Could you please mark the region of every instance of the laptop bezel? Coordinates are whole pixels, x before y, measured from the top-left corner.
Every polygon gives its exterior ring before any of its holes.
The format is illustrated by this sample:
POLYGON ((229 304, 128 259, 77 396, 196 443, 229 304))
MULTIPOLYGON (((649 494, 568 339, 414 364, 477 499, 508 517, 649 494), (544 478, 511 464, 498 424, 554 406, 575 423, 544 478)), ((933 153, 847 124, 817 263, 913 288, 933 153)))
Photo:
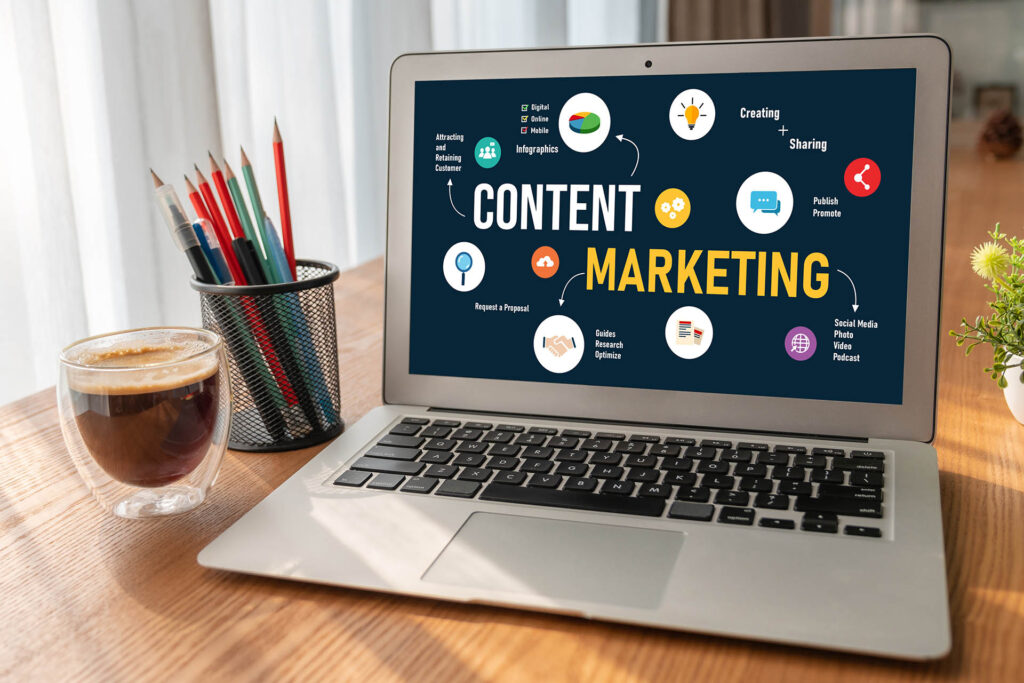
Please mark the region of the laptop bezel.
POLYGON ((930 442, 934 427, 942 248, 944 221, 951 52, 947 43, 936 35, 661 44, 619 47, 402 54, 392 65, 390 91, 387 237, 384 344, 384 402, 441 408, 678 425, 711 428, 861 438, 891 438, 930 442), (416 81, 437 80, 686 74, 865 69, 916 68, 916 87, 903 395, 900 405, 486 379, 414 374, 409 373, 412 208, 414 95, 416 81))

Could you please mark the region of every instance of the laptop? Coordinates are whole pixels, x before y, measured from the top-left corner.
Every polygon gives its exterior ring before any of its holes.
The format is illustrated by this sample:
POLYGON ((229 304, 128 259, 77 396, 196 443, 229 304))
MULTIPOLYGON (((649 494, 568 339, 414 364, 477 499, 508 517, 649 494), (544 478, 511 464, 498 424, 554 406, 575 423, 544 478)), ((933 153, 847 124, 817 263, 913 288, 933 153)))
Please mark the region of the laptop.
POLYGON ((401 55, 391 69, 384 379, 384 404, 366 415, 200 553, 202 566, 262 576, 908 659, 939 658, 951 648, 934 426, 939 302, 951 57, 947 43, 933 36, 909 36, 401 55))

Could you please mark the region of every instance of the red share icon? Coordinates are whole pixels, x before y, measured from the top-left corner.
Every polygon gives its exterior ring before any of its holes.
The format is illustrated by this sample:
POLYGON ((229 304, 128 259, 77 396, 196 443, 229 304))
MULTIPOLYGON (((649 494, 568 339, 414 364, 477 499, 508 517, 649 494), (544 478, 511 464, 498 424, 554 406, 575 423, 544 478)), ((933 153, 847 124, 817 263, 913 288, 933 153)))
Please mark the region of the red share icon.
POLYGON ((878 166, 871 158, 859 158, 850 162, 844 173, 844 183, 850 193, 858 197, 866 197, 874 193, 880 184, 881 175, 878 166))

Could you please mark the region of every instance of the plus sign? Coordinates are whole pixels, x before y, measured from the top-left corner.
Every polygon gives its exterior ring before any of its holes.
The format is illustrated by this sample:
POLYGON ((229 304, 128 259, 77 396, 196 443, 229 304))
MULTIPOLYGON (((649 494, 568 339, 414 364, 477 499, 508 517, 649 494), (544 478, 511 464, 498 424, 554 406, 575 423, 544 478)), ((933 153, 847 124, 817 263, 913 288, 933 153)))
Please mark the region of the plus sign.
POLYGON ((783 124, 781 128, 778 129, 778 132, 780 132, 780 134, 785 135, 788 130, 783 124))

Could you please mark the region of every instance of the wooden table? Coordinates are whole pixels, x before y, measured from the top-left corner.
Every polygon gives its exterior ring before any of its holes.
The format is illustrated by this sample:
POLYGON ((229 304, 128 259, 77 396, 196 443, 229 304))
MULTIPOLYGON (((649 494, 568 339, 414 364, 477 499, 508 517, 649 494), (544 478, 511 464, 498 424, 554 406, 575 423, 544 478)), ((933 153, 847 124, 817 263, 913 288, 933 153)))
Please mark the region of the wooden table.
MULTIPOLYGON (((923 665, 615 625, 489 607, 456 605, 234 575, 203 569, 194 560, 199 550, 314 455, 318 448, 289 453, 260 455, 229 452, 210 501, 190 514, 154 522, 128 522, 103 514, 79 479, 64 450, 51 388, 0 409, 0 679, 76 679, 244 678, 481 680, 499 678, 530 680, 798 680, 937 678, 994 681, 1019 677, 1024 659, 1024 428, 1012 419, 995 384, 980 372, 988 360, 982 352, 968 359, 943 335, 936 444, 940 462, 954 648, 947 660, 923 665)), ((1024 162, 985 163, 966 153, 955 153, 951 167, 942 330, 983 310, 986 291, 968 267, 969 250, 998 219, 1011 232, 1024 225, 1024 162)), ((343 274, 337 286, 344 417, 351 424, 381 400, 382 263, 380 259, 343 274)))

